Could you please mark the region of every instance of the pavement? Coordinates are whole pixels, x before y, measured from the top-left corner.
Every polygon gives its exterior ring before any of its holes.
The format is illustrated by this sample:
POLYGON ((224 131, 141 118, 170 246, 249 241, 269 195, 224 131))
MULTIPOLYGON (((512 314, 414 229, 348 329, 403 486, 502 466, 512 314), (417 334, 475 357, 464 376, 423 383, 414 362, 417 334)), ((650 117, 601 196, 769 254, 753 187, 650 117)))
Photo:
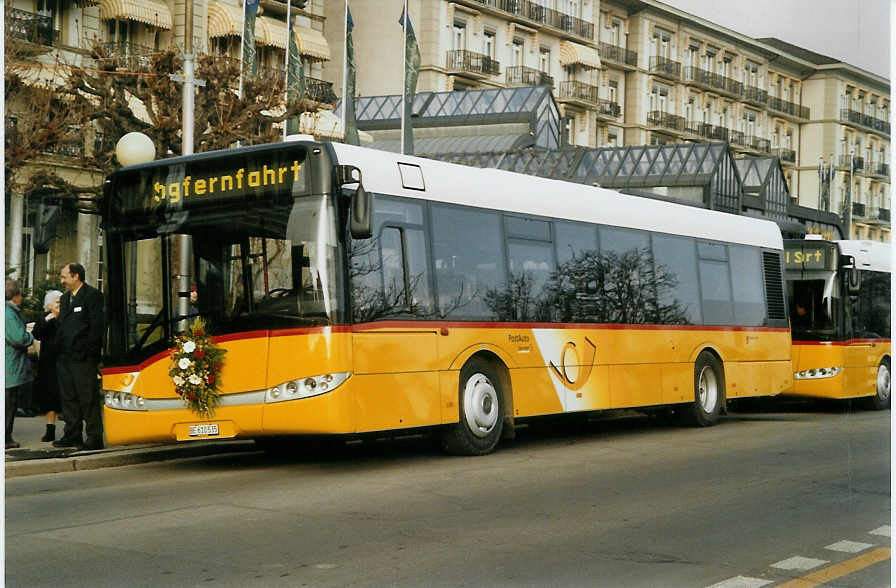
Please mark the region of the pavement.
MULTIPOLYGON (((70 472, 202 456, 252 451, 258 450, 253 440, 194 441, 120 446, 108 446, 99 450, 80 450, 76 448, 54 448, 50 442, 39 441, 45 432, 46 418, 42 415, 33 417, 16 417, 14 422, 13 437, 22 447, 5 451, 5 478, 42 474, 70 472)), ((65 422, 57 419, 56 439, 60 439, 65 422)))

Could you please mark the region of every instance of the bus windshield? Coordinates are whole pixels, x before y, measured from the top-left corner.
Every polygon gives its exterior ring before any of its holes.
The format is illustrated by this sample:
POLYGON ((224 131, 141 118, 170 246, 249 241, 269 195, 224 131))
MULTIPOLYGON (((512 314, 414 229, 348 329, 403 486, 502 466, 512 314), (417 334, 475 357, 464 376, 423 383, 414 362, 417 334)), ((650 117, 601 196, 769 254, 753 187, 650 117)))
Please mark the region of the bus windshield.
POLYGON ((818 272, 818 275, 805 279, 788 281, 788 300, 792 301, 790 310, 792 334, 794 340, 817 340, 822 341, 833 340, 837 334, 837 317, 840 316, 842 301, 836 272, 818 272))
POLYGON ((342 321, 340 248, 336 227, 336 212, 332 196, 308 195, 278 201, 260 200, 245 202, 237 209, 190 217, 177 223, 176 232, 151 236, 144 233, 121 234, 119 239, 110 238, 110 247, 120 246, 124 277, 117 285, 124 291, 110 295, 126 301, 123 319, 125 329, 113 354, 140 355, 166 347, 184 319, 201 316, 214 334, 288 327, 326 325, 342 321), (189 259, 190 292, 181 290, 182 250, 189 259), (178 301, 187 295, 190 300, 187 312, 178 301))

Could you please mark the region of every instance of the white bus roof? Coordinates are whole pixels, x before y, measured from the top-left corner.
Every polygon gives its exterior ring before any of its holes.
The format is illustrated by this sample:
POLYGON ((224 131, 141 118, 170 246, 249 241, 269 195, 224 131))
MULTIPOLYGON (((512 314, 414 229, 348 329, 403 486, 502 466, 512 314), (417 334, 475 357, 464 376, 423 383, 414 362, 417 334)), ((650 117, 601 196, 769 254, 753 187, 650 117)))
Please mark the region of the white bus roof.
POLYGON ((334 142, 333 147, 340 164, 354 165, 361 169, 364 189, 372 193, 387 194, 533 215, 645 230, 778 249, 784 248, 780 230, 774 222, 646 198, 622 194, 613 190, 493 169, 481 169, 334 142), (405 188, 398 163, 419 166, 425 190, 405 188))
POLYGON ((874 271, 887 272, 891 272, 891 248, 890 244, 881 242, 864 240, 838 240, 837 243, 842 254, 852 256, 855 260, 856 268, 861 269, 874 271))

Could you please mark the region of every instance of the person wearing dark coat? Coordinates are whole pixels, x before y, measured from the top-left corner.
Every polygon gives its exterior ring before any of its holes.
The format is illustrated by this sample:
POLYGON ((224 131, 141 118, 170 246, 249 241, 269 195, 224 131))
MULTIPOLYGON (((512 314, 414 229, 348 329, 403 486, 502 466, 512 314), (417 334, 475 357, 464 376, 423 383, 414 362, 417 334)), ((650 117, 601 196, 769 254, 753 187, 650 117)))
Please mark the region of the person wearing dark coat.
POLYGON ((85 283, 85 270, 79 263, 69 263, 61 269, 60 280, 67 290, 61 299, 56 338, 58 347, 57 374, 62 403, 62 408, 66 421, 62 437, 52 444, 56 447, 82 447, 89 450, 101 449, 103 445, 103 430, 101 410, 101 399, 97 378, 98 367, 101 359, 105 329, 104 304, 102 292, 85 283), (86 442, 81 438, 86 427, 86 442))
POLYGON ((39 411, 46 414, 46 432, 41 441, 46 442, 51 442, 55 440, 56 424, 56 416, 61 408, 61 403, 57 375, 56 363, 58 356, 58 348, 55 340, 60 309, 61 292, 57 290, 49 290, 44 297, 44 307, 48 314, 38 318, 33 329, 33 336, 40 341, 40 349, 37 372, 34 382, 34 388, 37 396, 39 411))
POLYGON ((12 438, 12 434, 18 401, 23 389, 28 389, 33 379, 32 369, 27 356, 27 350, 33 341, 33 336, 27 331, 20 313, 23 298, 21 283, 17 280, 6 279, 5 287, 6 299, 5 330, 6 349, 5 354, 5 386, 6 392, 5 415, 5 449, 15 449, 21 445, 12 438))

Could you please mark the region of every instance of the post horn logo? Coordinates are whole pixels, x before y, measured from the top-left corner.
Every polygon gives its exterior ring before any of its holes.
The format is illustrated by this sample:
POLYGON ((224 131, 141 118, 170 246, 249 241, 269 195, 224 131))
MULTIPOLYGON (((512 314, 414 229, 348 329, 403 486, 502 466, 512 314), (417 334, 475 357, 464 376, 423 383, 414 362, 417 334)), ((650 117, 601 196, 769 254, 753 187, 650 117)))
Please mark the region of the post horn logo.
POLYGON ((561 353, 560 362, 560 368, 552 362, 548 363, 557 377, 564 382, 567 389, 574 391, 581 389, 587 382, 590 376, 596 354, 596 345, 585 336, 584 361, 580 361, 578 349, 575 343, 572 341, 567 342, 561 353), (567 366, 577 366, 578 373, 573 380, 568 373, 567 366))

